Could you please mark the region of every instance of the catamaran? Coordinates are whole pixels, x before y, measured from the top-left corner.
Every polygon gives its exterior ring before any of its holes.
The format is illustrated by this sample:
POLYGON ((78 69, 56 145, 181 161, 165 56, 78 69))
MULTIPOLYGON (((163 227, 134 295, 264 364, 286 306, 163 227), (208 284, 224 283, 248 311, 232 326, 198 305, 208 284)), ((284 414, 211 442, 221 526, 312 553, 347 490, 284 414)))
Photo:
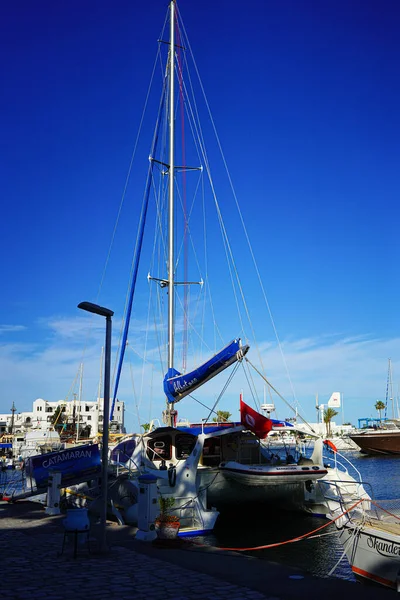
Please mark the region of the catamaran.
MULTIPOLYGON (((161 495, 179 497, 179 507, 196 505, 193 513, 200 515, 205 528, 212 528, 217 515, 215 508, 221 509, 227 505, 254 502, 272 502, 298 509, 304 501, 304 489, 327 473, 318 444, 311 457, 295 461, 291 455, 278 462, 260 442, 273 427, 291 424, 264 417, 241 400, 241 421, 212 423, 218 403, 227 393, 235 376, 236 390, 247 380, 252 398, 257 408, 259 393, 254 382, 254 375, 261 374, 262 394, 267 381, 263 375, 262 356, 258 350, 261 366, 250 373, 249 356, 255 329, 234 253, 234 245, 228 235, 228 224, 234 227, 234 242, 239 241, 240 258, 248 237, 245 227, 240 240, 233 222, 233 207, 243 227, 243 220, 235 195, 232 208, 227 208, 220 203, 209 157, 214 154, 205 144, 206 127, 200 122, 199 104, 194 95, 194 80, 188 67, 192 49, 175 0, 169 4, 169 41, 165 43, 162 31, 158 59, 162 65, 162 88, 156 125, 153 134, 127 304, 113 395, 116 400, 126 351, 132 346, 135 354, 146 354, 142 374, 142 397, 149 399, 149 364, 155 369, 155 356, 159 356, 164 375, 162 383, 166 402, 163 412, 163 425, 151 428, 143 434, 135 434, 120 442, 113 450, 111 455, 115 464, 123 462, 133 478, 144 472, 155 473, 161 495), (153 205, 155 235, 151 244, 152 254, 147 272, 150 296, 144 346, 140 351, 138 336, 128 337, 134 299, 138 294, 139 274, 146 244, 145 234, 153 205), (196 400, 204 408, 211 404, 208 415, 198 427, 178 425, 176 405, 183 400, 196 400), (204 208, 208 199, 213 201, 217 228, 211 224, 211 210, 201 216, 197 206, 204 208), (227 343, 223 330, 233 329, 241 332, 227 343), (234 310, 228 304, 228 291, 232 287, 234 310), (228 267, 226 276, 220 266, 223 257, 228 267), (204 360, 199 359, 207 348, 213 351, 204 360), (193 264, 199 275, 189 277, 193 264), (200 364, 194 368, 187 367, 191 360, 200 364), (169 49, 164 63, 161 50, 169 49), (186 137, 189 131, 193 142, 191 147, 186 137), (217 316, 222 317, 223 325, 217 325, 217 316), (150 333, 150 320, 154 325, 154 334, 150 333), (207 232, 206 225, 211 227, 211 235, 207 232), (214 285, 218 294, 211 294, 214 285), (222 375, 229 373, 221 384, 222 375), (218 230, 222 240, 217 242, 218 230), (201 255, 205 264, 200 266, 201 255), (218 337, 222 342, 218 349, 218 337)), ((253 251, 249 242, 247 254, 254 260, 253 251)), ((216 129, 210 113, 211 129, 216 129)), ((199 89, 204 92, 200 79, 199 89)))

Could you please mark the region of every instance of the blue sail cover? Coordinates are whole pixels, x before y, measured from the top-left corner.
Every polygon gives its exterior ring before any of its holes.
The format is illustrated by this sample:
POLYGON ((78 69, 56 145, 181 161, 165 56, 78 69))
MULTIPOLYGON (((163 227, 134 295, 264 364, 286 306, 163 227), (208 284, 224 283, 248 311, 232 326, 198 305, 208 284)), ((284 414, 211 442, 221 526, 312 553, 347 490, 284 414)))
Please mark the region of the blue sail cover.
POLYGON ((240 338, 230 341, 230 343, 205 363, 189 373, 183 374, 174 369, 169 369, 164 379, 164 391, 170 403, 178 402, 187 395, 233 364, 237 361, 242 359, 249 349, 248 345, 242 346, 240 338))

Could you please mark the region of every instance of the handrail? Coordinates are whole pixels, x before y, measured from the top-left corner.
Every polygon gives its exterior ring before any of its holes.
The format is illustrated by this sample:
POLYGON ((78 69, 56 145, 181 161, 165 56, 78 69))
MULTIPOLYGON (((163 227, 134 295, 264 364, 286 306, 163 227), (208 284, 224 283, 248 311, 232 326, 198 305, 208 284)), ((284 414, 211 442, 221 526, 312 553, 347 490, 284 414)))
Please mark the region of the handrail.
POLYGON ((362 482, 362 478, 361 474, 352 462, 339 452, 336 452, 337 456, 338 455, 350 465, 354 470, 357 474, 359 478, 359 481, 362 482))

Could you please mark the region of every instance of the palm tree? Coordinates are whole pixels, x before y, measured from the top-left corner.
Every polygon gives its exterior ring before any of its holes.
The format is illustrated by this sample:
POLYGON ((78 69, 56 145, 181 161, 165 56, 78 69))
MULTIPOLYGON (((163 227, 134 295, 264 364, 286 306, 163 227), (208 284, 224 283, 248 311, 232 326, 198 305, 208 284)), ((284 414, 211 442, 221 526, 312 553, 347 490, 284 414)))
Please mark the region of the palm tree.
POLYGON ((231 415, 232 414, 227 411, 224 411, 221 410, 217 411, 217 416, 213 418, 213 422, 222 422, 229 421, 231 415))
POLYGON ((375 408, 379 413, 379 417, 380 421, 382 419, 381 415, 381 411, 385 409, 386 407, 385 403, 381 401, 378 400, 375 404, 375 408))
POLYGON ((54 427, 58 426, 62 426, 66 419, 64 414, 65 410, 65 406, 59 405, 56 409, 54 413, 51 418, 51 423, 54 427))
POLYGON ((339 413, 332 408, 328 408, 324 411, 323 418, 324 422, 326 425, 327 438, 331 436, 331 422, 333 418, 339 413))

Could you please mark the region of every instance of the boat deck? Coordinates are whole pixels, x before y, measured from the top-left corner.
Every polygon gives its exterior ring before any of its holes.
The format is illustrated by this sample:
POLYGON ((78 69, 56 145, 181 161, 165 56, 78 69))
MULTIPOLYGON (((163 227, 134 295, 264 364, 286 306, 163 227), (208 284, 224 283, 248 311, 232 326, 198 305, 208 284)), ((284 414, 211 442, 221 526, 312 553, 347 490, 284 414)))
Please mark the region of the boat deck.
POLYGON ((365 518, 354 518, 351 520, 355 525, 360 526, 368 526, 372 528, 387 532, 400 536, 400 519, 397 523, 395 520, 387 520, 381 519, 374 517, 368 516, 365 518))

